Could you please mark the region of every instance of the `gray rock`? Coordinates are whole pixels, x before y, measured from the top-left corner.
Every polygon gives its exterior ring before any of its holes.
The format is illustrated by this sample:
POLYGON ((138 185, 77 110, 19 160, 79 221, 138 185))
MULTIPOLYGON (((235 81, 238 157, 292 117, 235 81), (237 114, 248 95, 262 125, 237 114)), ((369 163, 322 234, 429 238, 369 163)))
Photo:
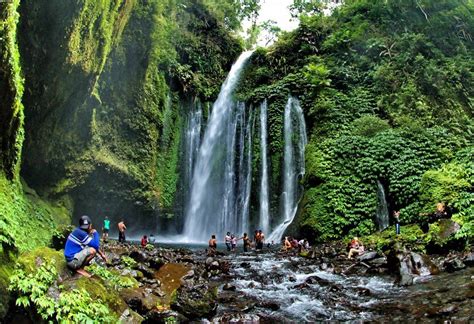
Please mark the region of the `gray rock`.
POLYGON ((360 261, 369 261, 374 259, 377 258, 378 254, 377 252, 367 252, 358 257, 356 258, 360 261))

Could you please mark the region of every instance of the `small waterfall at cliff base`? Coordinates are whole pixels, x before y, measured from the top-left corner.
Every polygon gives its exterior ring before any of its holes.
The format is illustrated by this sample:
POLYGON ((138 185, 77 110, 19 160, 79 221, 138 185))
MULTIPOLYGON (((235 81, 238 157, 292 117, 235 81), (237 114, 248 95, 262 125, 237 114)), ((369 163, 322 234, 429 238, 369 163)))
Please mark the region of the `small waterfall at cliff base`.
POLYGON ((298 201, 301 194, 298 188, 299 179, 304 175, 305 169, 305 159, 304 152, 307 142, 306 129, 303 112, 301 108, 298 100, 290 96, 285 107, 284 118, 284 154, 283 177, 282 210, 283 220, 272 232, 268 237, 268 241, 272 241, 279 242, 288 226, 290 225, 294 218, 297 210, 298 201))
POLYGON ((376 217, 377 225, 380 232, 389 226, 389 214, 387 202, 384 188, 382 183, 378 180, 377 181, 377 202, 378 200, 376 215, 376 217))

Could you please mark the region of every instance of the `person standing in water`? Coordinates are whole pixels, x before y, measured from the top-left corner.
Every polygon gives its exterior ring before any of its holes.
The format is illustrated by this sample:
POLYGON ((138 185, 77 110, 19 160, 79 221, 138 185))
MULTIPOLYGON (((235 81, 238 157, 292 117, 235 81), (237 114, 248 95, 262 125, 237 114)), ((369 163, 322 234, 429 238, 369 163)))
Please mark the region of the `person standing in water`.
POLYGON ((229 232, 228 231, 225 237, 225 242, 227 249, 227 251, 231 251, 231 233, 229 232))
POLYGON ((209 255, 213 256, 215 253, 217 249, 217 244, 216 235, 213 234, 211 237, 211 238, 208 243, 209 248, 208 255, 209 255))
POLYGON ((119 238, 119 242, 124 243, 125 241, 125 231, 127 228, 125 224, 124 223, 123 218, 118 224, 119 238))
POLYGON ((235 235, 231 235, 231 241, 232 251, 234 252, 236 248, 237 242, 237 237, 235 235))
POLYGON ((249 249, 251 245, 250 238, 249 238, 247 233, 244 233, 242 238, 241 238, 238 240, 242 239, 243 241, 243 250, 244 252, 248 252, 249 249))
POLYGON ((110 228, 110 219, 109 221, 108 216, 105 216, 103 227, 102 232, 103 230, 103 233, 102 238, 104 242, 107 242, 110 228))

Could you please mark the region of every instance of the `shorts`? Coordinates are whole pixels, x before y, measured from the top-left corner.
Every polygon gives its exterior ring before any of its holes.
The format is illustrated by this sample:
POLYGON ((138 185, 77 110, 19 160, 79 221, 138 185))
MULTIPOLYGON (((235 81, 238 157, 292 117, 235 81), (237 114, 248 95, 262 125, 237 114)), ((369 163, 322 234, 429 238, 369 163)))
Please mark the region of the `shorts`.
POLYGON ((103 233, 107 233, 108 234, 109 233, 109 229, 103 229, 103 233))
POLYGON ((91 254, 90 249, 91 248, 87 247, 75 254, 73 260, 67 262, 67 266, 72 269, 75 270, 81 268, 85 261, 87 257, 91 254))

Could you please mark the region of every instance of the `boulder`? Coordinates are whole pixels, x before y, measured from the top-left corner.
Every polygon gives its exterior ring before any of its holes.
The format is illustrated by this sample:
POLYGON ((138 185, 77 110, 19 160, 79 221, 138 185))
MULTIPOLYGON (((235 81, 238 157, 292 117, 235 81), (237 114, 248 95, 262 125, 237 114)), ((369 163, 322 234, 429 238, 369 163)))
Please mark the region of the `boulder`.
POLYGON ((150 291, 143 288, 136 288, 134 289, 123 289, 120 291, 120 295, 130 308, 135 311, 141 315, 146 315, 150 311, 156 307, 160 301, 159 297, 151 293, 150 291))
POLYGON ((154 257, 150 259, 149 262, 150 267, 156 270, 159 270, 165 263, 165 261, 160 257, 154 257))
POLYGON ((145 262, 149 259, 148 258, 147 254, 143 251, 133 250, 135 251, 130 252, 129 257, 135 260, 136 262, 141 263, 145 262))
POLYGON ((474 252, 470 252, 463 258, 463 262, 466 266, 470 267, 474 266, 474 252))
POLYGON ((361 261, 369 261, 374 259, 377 258, 378 254, 377 252, 367 252, 357 257, 358 260, 361 261))
POLYGON ((466 266, 458 257, 454 257, 445 261, 443 264, 447 272, 451 272, 450 273, 464 269, 466 266))
POLYGON ((145 277, 153 280, 155 273, 156 272, 149 267, 142 263, 139 263, 136 268, 138 271, 142 272, 145 277))
POLYGON ((192 287, 182 286, 176 291, 176 294, 171 303, 171 308, 187 317, 187 318, 195 320, 203 318, 209 318, 215 314, 217 309, 217 288, 212 288, 205 284, 192 287))

